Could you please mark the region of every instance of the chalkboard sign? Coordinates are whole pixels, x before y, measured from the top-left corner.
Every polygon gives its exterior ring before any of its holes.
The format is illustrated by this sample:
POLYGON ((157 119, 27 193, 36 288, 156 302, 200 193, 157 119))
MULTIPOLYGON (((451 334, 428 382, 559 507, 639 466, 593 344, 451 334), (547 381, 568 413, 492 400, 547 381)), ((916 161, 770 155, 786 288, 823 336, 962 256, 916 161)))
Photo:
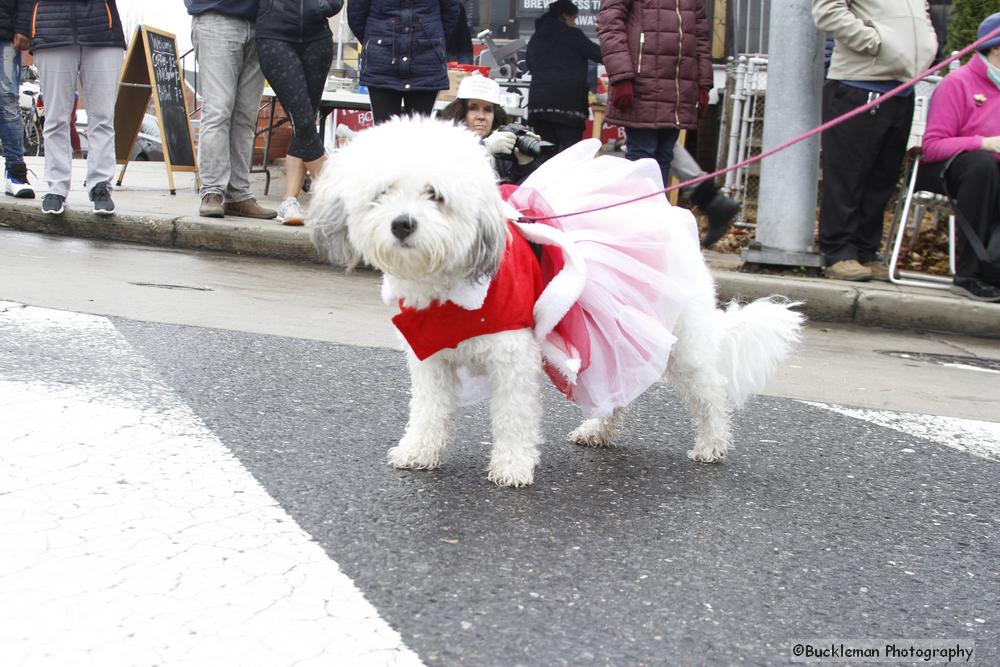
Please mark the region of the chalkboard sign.
POLYGON ((130 44, 120 78, 115 117, 117 163, 124 165, 117 183, 122 182, 143 118, 152 98, 158 121, 171 194, 175 194, 173 171, 198 171, 187 107, 183 74, 178 60, 175 36, 145 25, 138 28, 130 44))
POLYGON ((146 29, 146 39, 155 87, 154 92, 162 125, 162 134, 170 164, 174 166, 183 166, 194 167, 196 164, 183 86, 183 81, 177 55, 175 38, 146 29))

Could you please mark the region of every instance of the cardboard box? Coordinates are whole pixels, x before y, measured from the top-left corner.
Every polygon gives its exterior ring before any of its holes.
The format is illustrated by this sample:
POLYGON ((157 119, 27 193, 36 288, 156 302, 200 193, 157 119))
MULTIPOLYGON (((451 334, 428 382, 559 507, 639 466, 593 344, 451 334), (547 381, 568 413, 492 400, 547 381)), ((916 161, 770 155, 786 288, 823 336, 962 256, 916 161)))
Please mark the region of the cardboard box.
POLYGON ((456 98, 459 84, 467 76, 471 75, 475 72, 479 72, 484 76, 489 76, 490 71, 490 67, 481 67, 450 62, 448 65, 449 89, 439 93, 437 99, 440 101, 450 102, 456 98))

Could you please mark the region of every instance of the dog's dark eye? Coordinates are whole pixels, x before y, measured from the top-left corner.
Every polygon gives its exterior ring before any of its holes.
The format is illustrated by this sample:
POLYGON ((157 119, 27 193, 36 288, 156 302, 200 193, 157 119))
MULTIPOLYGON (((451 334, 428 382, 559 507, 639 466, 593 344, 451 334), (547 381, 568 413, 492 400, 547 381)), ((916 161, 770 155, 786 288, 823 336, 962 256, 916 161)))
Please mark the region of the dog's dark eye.
POLYGON ((444 197, 436 189, 431 186, 427 186, 424 191, 425 196, 426 196, 433 201, 439 204, 444 203, 444 197))

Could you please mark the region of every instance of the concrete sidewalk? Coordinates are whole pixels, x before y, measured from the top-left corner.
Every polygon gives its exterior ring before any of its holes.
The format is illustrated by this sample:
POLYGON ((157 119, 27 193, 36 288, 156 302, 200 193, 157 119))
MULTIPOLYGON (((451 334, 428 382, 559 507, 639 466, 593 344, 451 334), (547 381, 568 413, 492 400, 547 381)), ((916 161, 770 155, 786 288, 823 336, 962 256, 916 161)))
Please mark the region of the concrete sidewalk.
MULTIPOLYGON (((93 216, 83 183, 86 165, 80 160, 74 161, 74 187, 67 202, 67 212, 61 216, 47 216, 40 212, 42 158, 28 158, 29 169, 35 172, 32 182, 40 192, 36 200, 0 199, 0 225, 26 231, 149 244, 167 247, 217 251, 303 261, 318 261, 306 227, 285 227, 273 221, 257 221, 239 218, 211 219, 196 216, 199 203, 192 173, 175 173, 176 195, 170 195, 164 163, 130 163, 121 187, 114 194, 118 214, 108 218, 93 216)), ((1000 338, 1000 304, 979 303, 943 290, 898 286, 880 282, 854 283, 817 278, 743 273, 738 256, 706 252, 706 258, 718 284, 720 299, 751 299, 776 293, 804 303, 803 311, 812 319, 872 326, 926 330, 1000 338)), ((254 173, 254 190, 260 202, 276 209, 283 185, 281 167, 271 167, 272 179, 268 197, 264 195, 264 175, 254 173)), ((308 207, 308 194, 301 199, 308 207)))

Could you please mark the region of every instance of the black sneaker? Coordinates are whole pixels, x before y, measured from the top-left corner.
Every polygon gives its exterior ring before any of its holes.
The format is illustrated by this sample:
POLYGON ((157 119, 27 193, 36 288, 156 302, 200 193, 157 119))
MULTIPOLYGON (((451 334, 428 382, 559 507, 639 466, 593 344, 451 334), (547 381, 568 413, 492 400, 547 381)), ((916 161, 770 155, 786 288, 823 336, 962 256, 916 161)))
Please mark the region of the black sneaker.
POLYGON ((44 213, 52 215, 59 215, 63 213, 65 209, 65 197, 55 194, 47 194, 42 198, 41 209, 44 213))
POLYGON ((967 297, 974 300, 986 302, 1000 302, 1000 287, 987 283, 975 278, 956 276, 950 290, 954 293, 967 297))
POLYGON ((90 190, 90 198, 93 203, 93 212, 100 215, 111 215, 115 213, 115 205, 111 197, 111 187, 109 182, 100 182, 90 190))

